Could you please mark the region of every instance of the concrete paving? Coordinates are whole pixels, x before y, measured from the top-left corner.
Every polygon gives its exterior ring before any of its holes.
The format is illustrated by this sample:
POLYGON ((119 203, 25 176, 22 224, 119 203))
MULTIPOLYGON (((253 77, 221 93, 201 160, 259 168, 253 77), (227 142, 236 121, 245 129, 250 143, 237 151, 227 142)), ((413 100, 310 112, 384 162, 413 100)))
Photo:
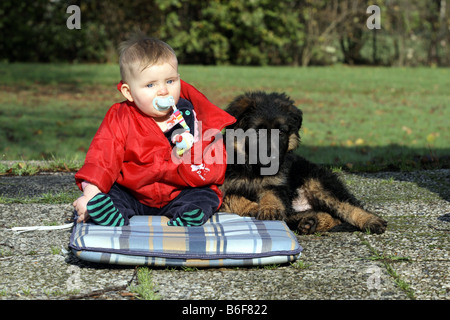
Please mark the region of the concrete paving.
MULTIPOLYGON (((177 268, 152 268, 152 279, 156 293, 163 300, 175 300, 244 299, 267 300, 278 299, 337 300, 353 299, 362 300, 450 300, 449 255, 450 205, 450 170, 434 170, 430 171, 369 173, 357 174, 342 173, 342 177, 358 198, 362 199, 367 209, 374 211, 388 221, 388 229, 383 235, 373 235, 357 231, 348 226, 343 226, 331 232, 297 237, 304 250, 299 261, 294 264, 253 268, 213 268, 209 269, 177 268)), ((76 198, 79 193, 74 183, 73 173, 49 173, 30 176, 0 176, 0 299, 6 300, 123 299, 137 299, 136 294, 131 294, 129 284, 136 285, 134 267, 113 266, 90 263, 78 260, 67 248, 71 229, 17 233, 11 231, 11 227, 42 225, 58 225, 66 223, 72 216, 71 199, 76 198)))

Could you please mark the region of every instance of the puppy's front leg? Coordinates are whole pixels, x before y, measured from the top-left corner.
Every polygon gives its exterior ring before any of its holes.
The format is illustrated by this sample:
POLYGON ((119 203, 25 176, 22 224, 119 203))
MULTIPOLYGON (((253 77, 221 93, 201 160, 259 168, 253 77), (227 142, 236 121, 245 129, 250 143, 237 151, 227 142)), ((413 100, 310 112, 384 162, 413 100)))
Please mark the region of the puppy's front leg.
POLYGON ((315 232, 327 232, 332 228, 342 223, 341 220, 333 217, 329 214, 324 212, 318 212, 311 210, 303 212, 299 212, 295 214, 288 217, 285 221, 291 230, 295 230, 301 234, 311 234, 315 232))
POLYGON ((259 213, 257 218, 263 220, 284 220, 286 217, 286 207, 279 195, 278 195, 272 190, 268 190, 263 193, 260 198, 259 203, 259 213))
POLYGON ((318 211, 325 211, 323 208, 330 210, 338 218, 343 221, 347 222, 363 231, 368 230, 373 233, 381 234, 386 231, 387 222, 380 217, 348 202, 339 200, 339 199, 324 188, 322 184, 319 180, 311 178, 312 179, 307 180, 301 188, 303 193, 307 198, 309 203, 311 203, 314 209, 318 211))
POLYGON ((259 207, 258 203, 251 201, 244 197, 237 195, 230 194, 232 195, 226 195, 223 200, 222 207, 221 205, 220 211, 232 213, 235 213, 241 216, 248 216, 255 217, 258 215, 258 211, 259 207))

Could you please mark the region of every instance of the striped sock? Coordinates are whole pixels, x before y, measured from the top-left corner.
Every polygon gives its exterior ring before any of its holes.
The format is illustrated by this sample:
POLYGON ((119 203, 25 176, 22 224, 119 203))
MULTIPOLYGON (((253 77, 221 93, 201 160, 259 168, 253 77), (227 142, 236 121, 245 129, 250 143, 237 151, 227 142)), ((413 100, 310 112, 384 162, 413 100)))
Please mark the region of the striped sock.
POLYGON ((125 224, 125 220, 117 209, 114 205, 111 199, 108 195, 103 193, 99 193, 90 200, 87 205, 87 210, 92 220, 97 224, 105 226, 122 226, 125 224))
POLYGON ((204 224, 203 220, 205 215, 204 215, 203 211, 199 209, 195 209, 195 210, 188 212, 183 213, 182 215, 174 219, 169 220, 168 225, 171 226, 200 226, 204 224))

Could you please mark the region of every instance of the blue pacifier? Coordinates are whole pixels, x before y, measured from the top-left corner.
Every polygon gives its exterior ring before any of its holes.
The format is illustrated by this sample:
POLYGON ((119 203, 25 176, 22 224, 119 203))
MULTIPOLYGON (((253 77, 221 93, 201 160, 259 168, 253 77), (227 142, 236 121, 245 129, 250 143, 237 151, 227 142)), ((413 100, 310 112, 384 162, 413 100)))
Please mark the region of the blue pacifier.
POLYGON ((175 104, 174 99, 172 96, 170 96, 166 98, 157 97, 153 99, 153 105, 156 110, 161 111, 165 111, 167 110, 175 104))

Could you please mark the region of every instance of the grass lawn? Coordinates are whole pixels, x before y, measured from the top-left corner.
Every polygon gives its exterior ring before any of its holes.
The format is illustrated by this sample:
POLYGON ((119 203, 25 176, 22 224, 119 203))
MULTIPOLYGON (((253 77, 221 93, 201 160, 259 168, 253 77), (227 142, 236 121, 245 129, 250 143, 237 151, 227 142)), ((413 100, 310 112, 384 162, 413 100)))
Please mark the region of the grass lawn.
MULTIPOLYGON (((298 152, 313 161, 337 167, 374 169, 388 166, 411 169, 419 168, 426 164, 435 164, 438 157, 440 167, 450 153, 450 106, 448 90, 450 86, 450 69, 424 68, 394 68, 348 67, 343 66, 302 68, 284 67, 180 66, 180 73, 183 79, 197 87, 215 104, 223 108, 237 95, 249 90, 258 90, 287 92, 303 111, 302 146, 298 152)), ((115 87, 120 78, 118 65, 18 64, 0 64, 0 160, 47 160, 52 159, 82 162, 91 140, 108 108, 114 103, 124 99, 115 87)))

